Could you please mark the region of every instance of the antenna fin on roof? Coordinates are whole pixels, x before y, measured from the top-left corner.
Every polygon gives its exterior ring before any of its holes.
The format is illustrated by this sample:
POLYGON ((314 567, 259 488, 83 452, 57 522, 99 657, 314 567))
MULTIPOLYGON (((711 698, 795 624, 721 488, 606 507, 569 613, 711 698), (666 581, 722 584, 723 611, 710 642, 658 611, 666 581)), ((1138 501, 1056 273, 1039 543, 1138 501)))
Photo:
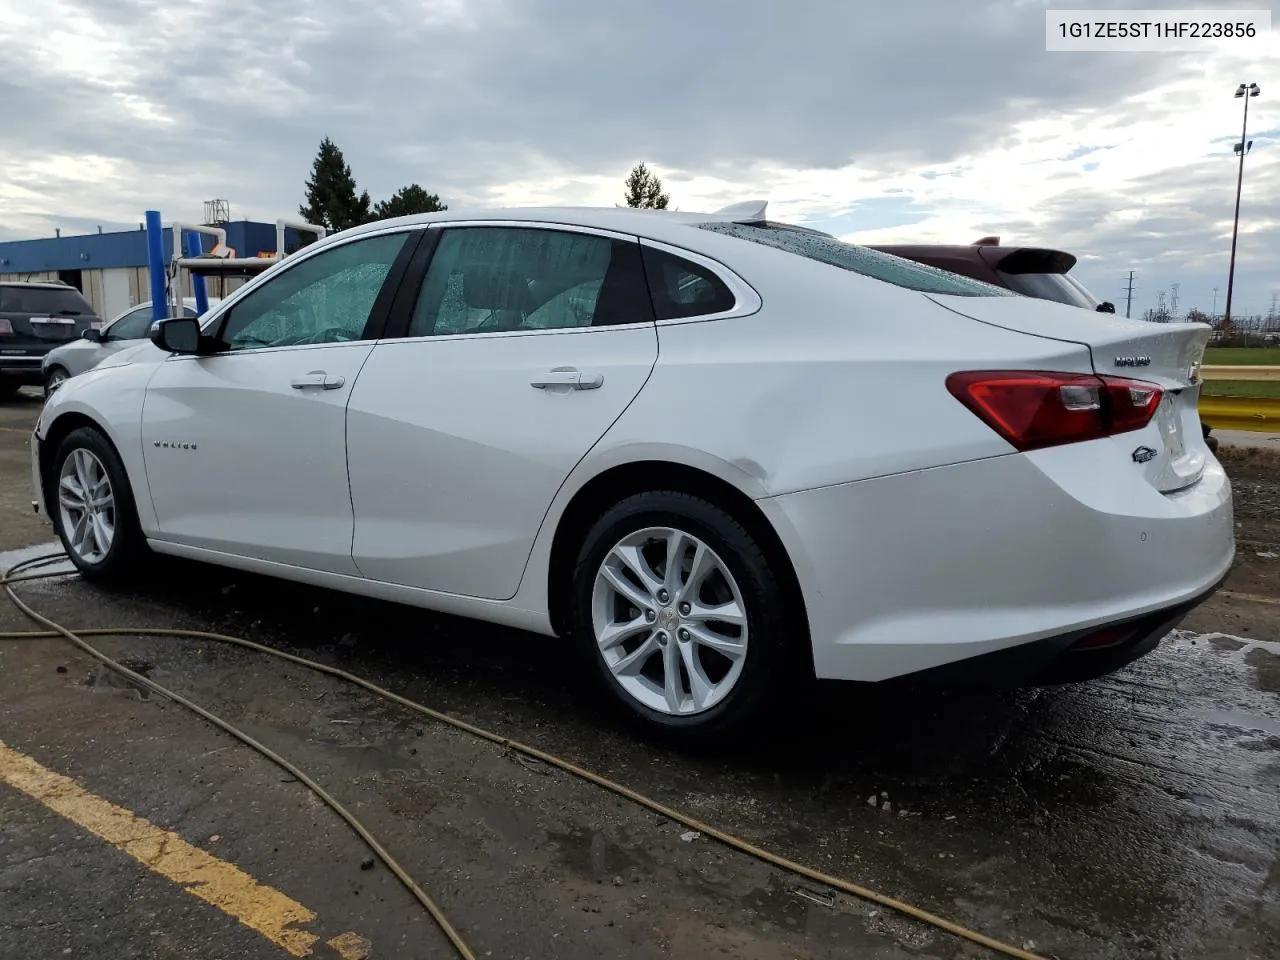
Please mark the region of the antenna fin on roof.
POLYGON ((762 221, 766 219, 767 200, 754 200, 735 203, 714 211, 712 215, 740 222, 757 221, 762 221))

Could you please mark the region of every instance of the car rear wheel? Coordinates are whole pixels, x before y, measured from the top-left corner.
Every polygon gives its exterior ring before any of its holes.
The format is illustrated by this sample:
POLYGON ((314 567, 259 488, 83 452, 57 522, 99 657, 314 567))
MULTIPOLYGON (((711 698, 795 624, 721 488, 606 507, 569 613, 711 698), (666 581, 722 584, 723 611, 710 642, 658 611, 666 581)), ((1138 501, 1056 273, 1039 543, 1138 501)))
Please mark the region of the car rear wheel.
POLYGON ((614 703, 649 730, 697 740, 721 738, 754 722, 785 692, 789 676, 786 599, 763 548, 750 532, 727 512, 704 499, 676 491, 656 491, 630 496, 605 513, 586 535, 574 573, 572 627, 580 652, 614 703))
POLYGON ((73 431, 63 440, 54 456, 48 501, 60 539, 72 562, 86 578, 101 580, 121 580, 135 570, 146 551, 125 469, 116 451, 99 431, 90 427, 81 427, 73 431))

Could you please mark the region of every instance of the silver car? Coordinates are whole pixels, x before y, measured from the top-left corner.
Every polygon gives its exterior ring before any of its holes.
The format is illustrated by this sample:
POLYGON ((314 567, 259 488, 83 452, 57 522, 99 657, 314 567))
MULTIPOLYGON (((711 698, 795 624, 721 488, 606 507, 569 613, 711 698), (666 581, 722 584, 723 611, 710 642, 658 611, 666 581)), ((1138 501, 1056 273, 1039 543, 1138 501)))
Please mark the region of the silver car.
MULTIPOLYGON (((100 329, 88 329, 76 340, 49 351, 43 359, 42 368, 46 396, 52 393, 66 379, 87 371, 112 354, 146 339, 153 317, 151 301, 145 301, 119 314, 100 329)), ((184 298, 184 314, 188 317, 197 317, 195 298, 184 298)), ((220 298, 208 298, 210 308, 220 302, 220 298)))

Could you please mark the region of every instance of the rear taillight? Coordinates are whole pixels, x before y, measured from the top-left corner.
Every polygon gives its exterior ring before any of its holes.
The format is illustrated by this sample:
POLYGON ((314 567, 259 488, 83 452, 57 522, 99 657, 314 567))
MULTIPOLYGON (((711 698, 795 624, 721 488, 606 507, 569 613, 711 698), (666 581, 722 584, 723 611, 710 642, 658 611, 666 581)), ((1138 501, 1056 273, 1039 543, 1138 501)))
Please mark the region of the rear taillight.
POLYGON ((13 332, 11 321, 7 319, 0 318, 0 335, 11 335, 13 332))
POLYGON ((1162 397, 1161 388, 1151 383, 1114 377, 1035 371, 976 371, 951 374, 945 383, 952 394, 1017 449, 1025 450, 1095 439, 1142 428, 1150 421, 1162 397))

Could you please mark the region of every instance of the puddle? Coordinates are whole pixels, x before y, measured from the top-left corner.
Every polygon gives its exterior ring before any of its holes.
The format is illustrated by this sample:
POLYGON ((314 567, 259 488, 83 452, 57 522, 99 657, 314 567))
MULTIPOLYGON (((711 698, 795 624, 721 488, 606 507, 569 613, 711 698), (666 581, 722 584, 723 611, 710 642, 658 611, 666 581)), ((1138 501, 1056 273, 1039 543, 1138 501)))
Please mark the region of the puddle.
POLYGON ((603 881, 618 875, 628 875, 631 870, 638 865, 638 860, 617 844, 610 841, 597 831, 573 832, 547 831, 547 838, 558 846, 558 856, 563 864, 578 873, 603 881))
POLYGON ((1249 651, 1244 658, 1246 663, 1255 668, 1258 690, 1270 693, 1280 693, 1280 654, 1274 653, 1263 647, 1259 646, 1249 651))
MULTIPOLYGON (((61 553, 63 549, 60 541, 54 540, 49 542, 7 551, 0 551, 0 573, 5 571, 22 562, 53 554, 61 553)), ((52 571, 74 573, 75 569, 69 559, 58 564, 40 568, 41 572, 52 571)))
MULTIPOLYGON (((118 674, 103 664, 96 669, 84 683, 93 690, 105 690, 112 691, 121 690, 134 691, 142 701, 149 701, 151 697, 150 690, 118 674)), ((147 678, 153 667, 151 663, 135 658, 122 658, 119 662, 127 668, 147 678)))
POLYGON ((1218 709, 1196 709, 1190 713, 1212 724, 1230 726, 1247 730, 1254 730, 1280 736, 1280 720, 1273 719, 1243 712, 1218 709))

